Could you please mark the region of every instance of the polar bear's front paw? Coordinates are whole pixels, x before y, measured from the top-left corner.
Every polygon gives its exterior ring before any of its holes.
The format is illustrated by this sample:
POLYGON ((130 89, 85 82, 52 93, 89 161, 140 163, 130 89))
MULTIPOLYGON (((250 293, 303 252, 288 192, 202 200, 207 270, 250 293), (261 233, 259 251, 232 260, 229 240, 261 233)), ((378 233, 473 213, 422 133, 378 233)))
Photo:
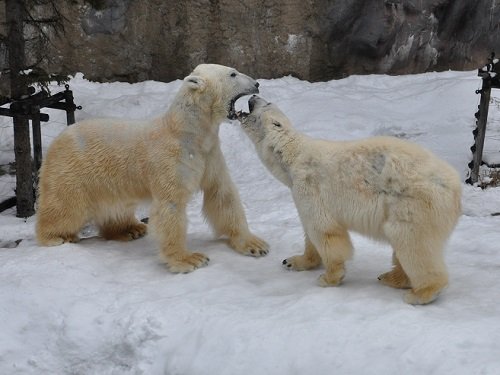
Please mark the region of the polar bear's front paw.
POLYGON ((235 250, 244 255, 256 257, 264 256, 268 254, 269 250, 269 245, 264 241, 258 237, 252 234, 250 234, 244 237, 232 238, 229 241, 231 247, 235 250))
POLYGON ((209 258, 203 254, 199 253, 187 253, 180 256, 173 256, 168 258, 166 263, 168 268, 170 272, 175 273, 188 273, 193 271, 208 264, 209 258))

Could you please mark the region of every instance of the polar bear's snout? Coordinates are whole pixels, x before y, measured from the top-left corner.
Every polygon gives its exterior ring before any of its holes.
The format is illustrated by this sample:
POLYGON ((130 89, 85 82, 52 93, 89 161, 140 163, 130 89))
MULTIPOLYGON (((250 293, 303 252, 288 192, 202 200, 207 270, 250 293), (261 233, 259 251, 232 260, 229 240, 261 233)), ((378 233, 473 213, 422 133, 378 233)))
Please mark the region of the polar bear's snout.
POLYGON ((255 110, 253 109, 259 108, 266 105, 271 104, 264 99, 256 95, 252 95, 248 102, 250 114, 251 113, 255 110))
POLYGON ((252 95, 248 101, 249 114, 243 111, 238 111, 236 115, 236 119, 243 123, 247 120, 250 115, 254 114, 254 111, 263 107, 272 104, 264 99, 256 95, 252 95))

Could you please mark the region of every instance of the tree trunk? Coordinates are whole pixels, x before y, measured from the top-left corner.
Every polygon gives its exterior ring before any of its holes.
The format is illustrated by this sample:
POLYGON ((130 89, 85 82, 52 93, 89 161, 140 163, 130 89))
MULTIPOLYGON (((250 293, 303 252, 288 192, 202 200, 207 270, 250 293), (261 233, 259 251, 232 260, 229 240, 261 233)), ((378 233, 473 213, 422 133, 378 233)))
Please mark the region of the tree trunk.
MULTIPOLYGON (((13 117, 14 129, 14 144, 16 164, 16 181, 17 217, 27 217, 34 214, 34 197, 30 138, 29 127, 29 120, 18 117, 13 117)), ((9 60, 11 98, 18 99, 27 93, 27 87, 20 72, 25 69, 25 43, 23 29, 25 14, 24 1, 20 0, 5 0, 6 18, 8 30, 7 40, 9 60)), ((11 109, 15 109, 14 103, 11 109)))

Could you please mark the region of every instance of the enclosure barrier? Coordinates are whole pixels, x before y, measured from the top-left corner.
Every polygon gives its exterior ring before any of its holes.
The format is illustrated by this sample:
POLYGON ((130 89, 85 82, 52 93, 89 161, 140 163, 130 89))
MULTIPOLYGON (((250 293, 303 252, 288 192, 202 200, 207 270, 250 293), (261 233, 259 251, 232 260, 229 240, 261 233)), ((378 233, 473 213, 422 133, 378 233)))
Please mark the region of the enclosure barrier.
POLYGON ((75 106, 73 94, 67 84, 64 91, 51 95, 47 91, 43 90, 35 94, 33 89, 28 97, 17 100, 5 99, 0 105, 10 104, 9 108, 0 108, 0 115, 12 117, 14 126, 14 140, 16 171, 16 185, 15 196, 0 203, 0 211, 17 206, 17 217, 28 217, 34 214, 35 190, 37 182, 38 171, 41 165, 42 157, 41 122, 49 122, 49 115, 40 112, 42 108, 50 108, 66 111, 67 125, 73 124, 75 120, 74 112, 82 106, 75 106), (31 157, 31 146, 29 128, 29 121, 31 121, 33 138, 33 161, 31 157))
MULTIPOLYGON (((480 166, 485 164, 482 159, 487 121, 491 92, 491 88, 500 89, 500 68, 499 59, 495 57, 495 53, 492 53, 490 58, 488 64, 478 70, 478 76, 482 78, 482 87, 480 90, 476 90, 476 94, 481 94, 480 102, 478 110, 475 114, 476 122, 476 127, 473 131, 474 143, 470 149, 472 153, 472 161, 467 165, 470 169, 469 177, 467 178, 465 182, 472 185, 477 183, 479 179, 479 174, 480 166)), ((491 168, 498 168, 500 165, 487 164, 487 166, 491 168)))

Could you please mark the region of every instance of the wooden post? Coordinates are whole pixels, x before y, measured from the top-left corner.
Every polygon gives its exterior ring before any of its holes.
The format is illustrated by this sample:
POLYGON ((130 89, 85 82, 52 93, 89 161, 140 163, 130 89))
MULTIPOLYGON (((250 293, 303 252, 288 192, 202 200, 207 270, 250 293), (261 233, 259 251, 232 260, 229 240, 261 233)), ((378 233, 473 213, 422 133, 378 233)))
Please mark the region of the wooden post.
POLYGON ((467 182, 471 184, 477 183, 479 179, 479 172, 482 161, 484 142, 487 122, 491 92, 491 81, 489 77, 483 79, 482 87, 480 92, 481 94, 479 109, 479 117, 477 121, 477 132, 474 145, 472 146, 473 156, 471 172, 470 177, 467 182))
POLYGON ((30 133, 29 128, 29 120, 15 116, 13 119, 14 127, 14 145, 16 168, 16 180, 17 214, 18 217, 28 217, 34 214, 34 208, 33 173, 31 155, 30 133))
MULTIPOLYGON (((30 137, 29 130, 29 121, 25 118, 18 116, 13 116, 14 130, 14 147, 16 163, 16 187, 17 217, 27 217, 34 214, 34 195, 33 186, 30 137)), ((17 0, 5 0, 6 18, 8 30, 7 44, 9 57, 10 78, 11 98, 18 99, 27 93, 27 87, 21 76, 20 72, 25 69, 25 43, 23 30, 25 15, 24 2, 17 0)), ((13 103, 10 107, 14 110, 22 110, 13 103)))

